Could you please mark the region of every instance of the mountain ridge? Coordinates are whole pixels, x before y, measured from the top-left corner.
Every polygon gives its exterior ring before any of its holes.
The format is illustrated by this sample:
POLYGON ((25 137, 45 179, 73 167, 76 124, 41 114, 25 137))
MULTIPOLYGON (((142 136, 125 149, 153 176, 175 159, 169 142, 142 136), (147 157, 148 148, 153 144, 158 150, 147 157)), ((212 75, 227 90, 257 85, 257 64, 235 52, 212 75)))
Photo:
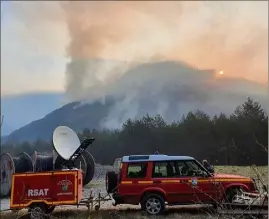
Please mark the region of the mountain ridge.
POLYGON ((146 114, 153 115, 160 114, 166 121, 171 122, 175 120, 179 120, 183 114, 199 109, 205 112, 211 116, 221 113, 229 114, 233 112, 237 106, 243 103, 246 99, 249 96, 258 101, 264 106, 267 104, 267 93, 263 93, 265 89, 257 89, 262 85, 243 79, 238 79, 234 80, 230 78, 219 79, 215 78, 214 72, 210 70, 201 70, 192 68, 181 63, 165 61, 167 62, 150 63, 139 65, 129 70, 113 84, 110 84, 104 95, 91 101, 73 102, 67 104, 49 113, 45 116, 26 125, 12 132, 8 137, 9 141, 15 142, 20 141, 34 141, 39 138, 50 141, 55 128, 60 125, 66 125, 78 132, 84 128, 97 129, 101 129, 105 128, 110 129, 120 128, 123 122, 130 118, 138 118, 146 114))

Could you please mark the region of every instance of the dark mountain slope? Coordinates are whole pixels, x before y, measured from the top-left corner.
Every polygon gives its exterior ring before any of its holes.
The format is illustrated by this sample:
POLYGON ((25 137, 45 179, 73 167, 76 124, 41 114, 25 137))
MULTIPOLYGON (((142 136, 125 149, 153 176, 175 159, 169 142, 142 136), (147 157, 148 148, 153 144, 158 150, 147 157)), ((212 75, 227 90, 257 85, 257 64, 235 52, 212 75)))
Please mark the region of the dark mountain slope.
POLYGON ((55 128, 60 125, 65 125, 71 128, 76 131, 81 131, 84 127, 91 128, 98 128, 100 119, 106 116, 108 112, 109 104, 110 104, 108 100, 105 105, 99 102, 95 102, 91 104, 84 105, 80 107, 78 102, 71 103, 64 106, 54 111, 47 115, 43 118, 30 123, 30 124, 26 125, 15 131, 9 136, 9 141, 22 141, 26 140, 29 141, 33 141, 39 138, 46 140, 52 140, 52 134, 55 128))
MULTIPOLYGON (((180 62, 166 62, 150 63, 136 66, 128 71, 119 79, 103 88, 99 88, 106 97, 104 100, 102 94, 99 98, 103 100, 80 105, 76 102, 68 104, 50 113, 42 119, 33 122, 13 132, 8 138, 13 141, 34 140, 41 138, 47 140, 51 139, 53 130, 59 125, 67 125, 76 131, 80 131, 84 128, 120 128, 123 122, 130 118, 138 118, 148 113, 151 115, 161 114, 166 121, 180 120, 181 116, 189 111, 194 111, 198 109, 203 110, 211 116, 222 112, 228 114, 233 112, 237 106, 243 103, 249 96, 258 101, 264 106, 266 105, 268 97, 267 98, 266 86, 243 79, 217 78, 214 72, 210 70, 199 70, 180 62)), ((91 89, 84 94, 90 93, 91 89)))

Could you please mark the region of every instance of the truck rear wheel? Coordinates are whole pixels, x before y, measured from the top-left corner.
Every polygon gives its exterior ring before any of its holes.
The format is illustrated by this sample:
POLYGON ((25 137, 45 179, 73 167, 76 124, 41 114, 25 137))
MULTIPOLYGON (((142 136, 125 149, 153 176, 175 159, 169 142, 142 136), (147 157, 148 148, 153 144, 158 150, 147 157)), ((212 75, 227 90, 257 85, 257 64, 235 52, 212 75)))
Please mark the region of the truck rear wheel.
POLYGON ((117 187, 118 182, 118 178, 117 174, 113 171, 109 171, 108 173, 107 171, 106 178, 106 189, 108 193, 113 193, 117 187))
POLYGON ((151 193, 153 194, 147 194, 143 199, 141 203, 142 210, 145 210, 148 214, 153 215, 159 215, 163 213, 165 208, 165 202, 162 196, 161 196, 157 194, 151 193))

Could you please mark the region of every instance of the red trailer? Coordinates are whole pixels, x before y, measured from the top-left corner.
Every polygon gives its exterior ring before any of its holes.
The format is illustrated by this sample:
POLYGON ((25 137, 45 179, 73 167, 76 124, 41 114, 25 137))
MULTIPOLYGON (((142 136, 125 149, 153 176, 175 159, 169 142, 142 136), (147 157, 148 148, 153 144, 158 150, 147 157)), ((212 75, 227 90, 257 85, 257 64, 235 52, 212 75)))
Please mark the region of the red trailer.
POLYGON ((52 212, 55 206, 60 205, 74 205, 79 204, 82 199, 82 183, 83 179, 81 170, 64 170, 60 171, 45 172, 35 173, 13 174, 12 179, 12 186, 10 204, 10 209, 18 210, 24 208, 29 208, 29 210, 35 209, 35 211, 46 213, 52 212))
POLYGON ((58 147, 54 149, 61 155, 70 159, 63 159, 63 163, 61 165, 61 170, 42 172, 30 172, 13 174, 12 179, 10 205, 10 210, 19 210, 25 208, 29 209, 32 218, 42 218, 45 214, 49 214, 54 210, 55 206, 64 205, 82 205, 87 206, 90 211, 95 205, 95 211, 100 208, 101 201, 111 200, 111 196, 101 197, 100 193, 98 194, 98 198, 94 198, 92 191, 89 197, 83 199, 82 195, 83 179, 83 175, 88 173, 83 173, 81 169, 75 169, 75 162, 92 142, 94 141, 94 138, 87 138, 83 140, 81 144, 77 147, 80 141, 75 132, 68 128, 60 126, 54 131, 53 138, 54 148, 56 144, 58 147), (66 147, 69 151, 76 150, 71 155, 66 152, 66 147), (74 146, 68 144, 70 141, 74 146), (63 147, 65 150, 61 151, 63 147))

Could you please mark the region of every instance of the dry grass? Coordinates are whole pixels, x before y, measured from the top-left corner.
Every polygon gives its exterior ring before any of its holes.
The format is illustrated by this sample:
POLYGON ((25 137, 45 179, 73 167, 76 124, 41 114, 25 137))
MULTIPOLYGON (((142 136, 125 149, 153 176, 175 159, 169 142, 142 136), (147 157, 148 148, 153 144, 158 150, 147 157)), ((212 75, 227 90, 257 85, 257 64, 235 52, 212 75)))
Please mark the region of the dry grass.
MULTIPOLYGON (((111 205, 106 209, 102 208, 98 211, 94 211, 89 215, 85 207, 82 207, 78 209, 73 207, 69 208, 64 208, 60 207, 56 208, 53 214, 53 218, 57 218, 76 219, 80 218, 91 219, 135 219, 158 218, 162 219, 166 218, 171 219, 177 218, 182 219, 190 219, 221 218, 225 217, 218 217, 208 213, 208 208, 205 208, 193 206, 185 206, 168 208, 168 209, 164 216, 154 217, 147 217, 144 213, 140 211, 139 206, 135 206, 131 208, 128 206, 118 207, 114 207, 111 205)), ((256 178, 255 172, 250 167, 228 166, 216 166, 215 169, 216 173, 236 174, 251 177, 256 178)), ((27 211, 23 210, 18 213, 2 212, 1 215, 1 219, 13 219, 17 218, 24 219, 29 218, 29 216, 25 216, 27 211)), ((268 186, 268 166, 264 166, 262 167, 257 167, 259 171, 268 186)), ((97 180, 99 181, 93 181, 85 187, 94 189, 104 187, 104 181, 97 180)))
MULTIPOLYGON (((236 174, 253 178, 255 179, 258 187, 262 189, 262 185, 260 181, 259 183, 257 176, 251 167, 237 166, 216 166, 215 169, 216 173, 217 173, 236 174)), ((259 166, 255 168, 257 168, 263 179, 265 184, 268 185, 268 166, 259 166)))
MULTIPOLYGON (((216 173, 217 173, 236 174, 244 176, 256 178, 256 174, 255 173, 252 169, 251 167, 239 166, 216 166, 215 169, 216 173)), ((258 166, 256 167, 266 182, 268 183, 268 166, 258 166)))
MULTIPOLYGON (((163 218, 173 219, 177 218, 182 219, 187 219, 185 218, 194 219, 201 219, 218 218, 213 216, 211 216, 207 213, 208 209, 199 207, 200 208, 194 207, 182 207, 177 209, 171 208, 164 213, 164 215, 158 216, 148 216, 143 212, 138 209, 111 210, 104 210, 94 211, 89 214, 86 210, 79 209, 69 210, 61 210, 60 208, 56 209, 54 213, 52 218, 73 219, 150 219, 165 219, 163 218)), ((1 215, 1 219, 29 219, 30 217, 25 210, 18 213, 4 213, 1 215)), ((217 217, 220 219, 223 217, 217 217)))

